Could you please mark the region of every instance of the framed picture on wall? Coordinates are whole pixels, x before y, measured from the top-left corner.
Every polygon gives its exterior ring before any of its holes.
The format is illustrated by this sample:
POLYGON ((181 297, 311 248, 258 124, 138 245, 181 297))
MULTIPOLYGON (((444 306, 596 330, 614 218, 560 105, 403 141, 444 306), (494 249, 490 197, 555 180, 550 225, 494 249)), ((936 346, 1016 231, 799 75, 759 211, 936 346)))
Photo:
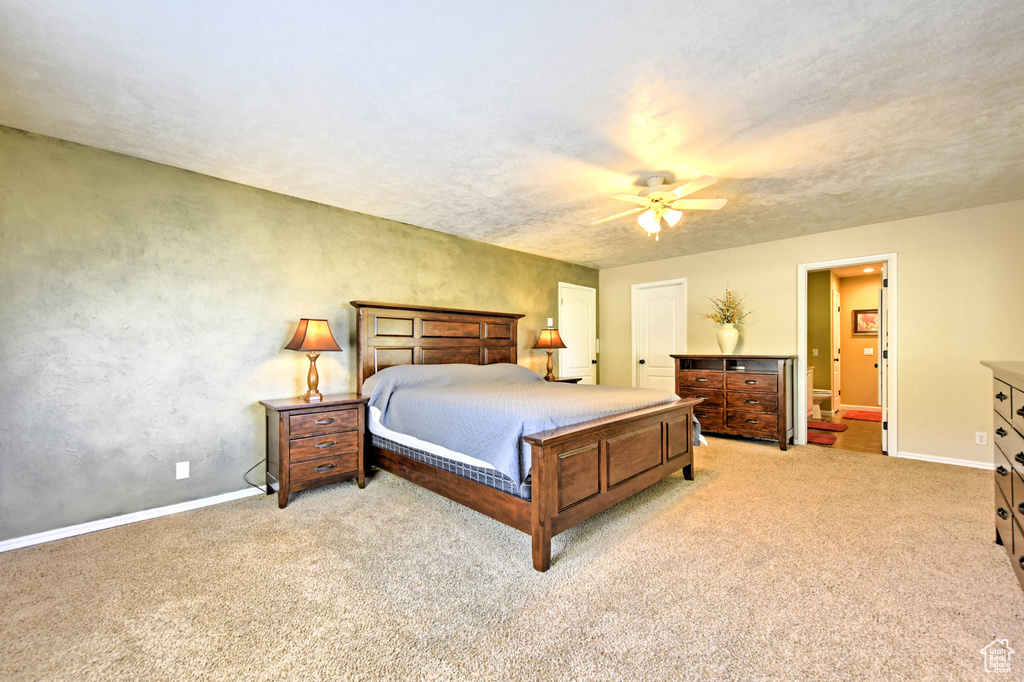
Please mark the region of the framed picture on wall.
POLYGON ((855 335, 877 335, 879 330, 878 309, 853 310, 853 329, 852 333, 855 335))

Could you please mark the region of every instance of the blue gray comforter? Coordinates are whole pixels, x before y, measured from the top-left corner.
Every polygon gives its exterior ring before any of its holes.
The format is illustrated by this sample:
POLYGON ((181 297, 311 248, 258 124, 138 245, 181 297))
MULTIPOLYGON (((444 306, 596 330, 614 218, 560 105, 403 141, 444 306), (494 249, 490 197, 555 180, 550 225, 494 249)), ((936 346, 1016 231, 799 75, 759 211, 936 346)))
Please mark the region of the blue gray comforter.
POLYGON ((676 400, 675 394, 659 390, 583 385, 548 382, 527 368, 511 364, 483 365, 407 365, 387 368, 367 379, 362 388, 364 395, 370 395, 369 404, 381 410, 381 423, 388 428, 485 461, 521 485, 530 471, 530 448, 522 439, 524 435, 676 400))

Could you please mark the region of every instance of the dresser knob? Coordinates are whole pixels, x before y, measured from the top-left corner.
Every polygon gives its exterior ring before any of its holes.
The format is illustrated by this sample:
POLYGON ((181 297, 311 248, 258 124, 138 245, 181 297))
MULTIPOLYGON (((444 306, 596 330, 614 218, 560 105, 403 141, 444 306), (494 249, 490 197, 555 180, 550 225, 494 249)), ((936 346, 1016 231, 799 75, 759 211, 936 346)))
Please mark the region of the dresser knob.
POLYGON ((1004 437, 1009 434, 1006 430, 1001 427, 998 427, 995 432, 998 436, 1003 437, 1004 437))
POLYGON ((1002 476, 1006 476, 1008 472, 1007 472, 1006 468, 1001 465, 996 468, 996 473, 997 473, 1002 476))
POLYGON ((322 442, 315 445, 314 447, 318 449, 325 449, 336 445, 336 441, 329 441, 325 442, 322 442))
POLYGON ((1024 568, 1024 556, 1020 556, 1018 560, 1020 565, 1023 570, 1024 568))
POLYGON ((1020 407, 1016 412, 1016 414, 1020 416, 1024 416, 1024 407, 1020 407))
POLYGON ((319 466, 315 468, 315 472, 321 472, 328 471, 332 469, 336 468, 337 465, 332 463, 333 464, 328 464, 319 466))
POLYGON ((1002 402, 1003 401, 1004 401, 1009 397, 1005 395, 1005 394, 1000 391, 1000 392, 996 394, 995 398, 1002 402))
POLYGON ((998 516, 1004 520, 1006 520, 1009 516, 1006 510, 1002 508, 998 508, 996 512, 998 516))
POLYGON ((1018 508, 1021 513, 1024 514, 1024 503, 1022 503, 1018 505, 1018 508))
POLYGON ((333 418, 329 418, 325 419, 321 419, 316 421, 315 424, 320 425, 328 425, 333 423, 337 421, 337 419, 333 418))
POLYGON ((1015 460, 1020 463, 1024 465, 1024 451, 1021 452, 1015 455, 1015 460))

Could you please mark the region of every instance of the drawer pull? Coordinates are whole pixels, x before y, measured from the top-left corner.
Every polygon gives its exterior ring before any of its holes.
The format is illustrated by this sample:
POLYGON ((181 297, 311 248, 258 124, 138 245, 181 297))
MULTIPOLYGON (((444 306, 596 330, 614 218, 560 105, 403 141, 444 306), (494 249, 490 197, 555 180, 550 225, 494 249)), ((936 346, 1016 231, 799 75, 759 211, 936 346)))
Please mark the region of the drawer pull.
POLYGON ((326 442, 321 442, 313 446, 318 449, 325 449, 333 446, 337 444, 336 441, 324 441, 326 442))
POLYGON ((749 379, 748 379, 744 381, 745 384, 750 385, 755 385, 759 383, 757 380, 749 379))
POLYGON ((1016 412, 1016 414, 1020 416, 1024 416, 1024 407, 1020 407, 1016 412))
POLYGON ((1018 505, 1018 508, 1021 513, 1024 514, 1024 503, 1022 503, 1018 505))
POLYGON ((1022 556, 1018 558, 1019 562, 1019 563, 1022 569, 1024 569, 1024 556, 1022 556))
POLYGON ((760 404, 759 401, 751 399, 746 399, 748 400, 744 400, 744 404, 753 405, 760 404))
POLYGON ((1024 451, 1021 452, 1015 455, 1015 460, 1020 463, 1024 465, 1024 451))
POLYGON ((1001 465, 996 468, 996 473, 1002 476, 1006 476, 1008 473, 1007 469, 1001 465))
POLYGON ((1002 508, 998 508, 996 512, 998 516, 1004 520, 1006 520, 1009 516, 1006 510, 1002 508))
POLYGON ((328 471, 334 469, 337 465, 333 463, 327 464, 319 466, 314 469, 317 472, 321 472, 328 471))
POLYGON ((338 421, 336 418, 325 418, 327 419, 322 419, 315 421, 315 425, 328 425, 338 421))
POLYGON ((707 382, 707 378, 703 377, 698 377, 694 379, 697 382, 707 382))
POLYGON ((1002 402, 1003 401, 1004 401, 1009 397, 1004 394, 1001 391, 995 395, 995 398, 1002 402))
POLYGON ((1009 434, 1006 430, 1001 427, 1000 427, 996 429, 996 434, 1001 437, 1004 437, 1009 434))
POLYGON ((759 420, 751 419, 747 419, 746 418, 745 423, 752 424, 759 424, 760 422, 759 420))

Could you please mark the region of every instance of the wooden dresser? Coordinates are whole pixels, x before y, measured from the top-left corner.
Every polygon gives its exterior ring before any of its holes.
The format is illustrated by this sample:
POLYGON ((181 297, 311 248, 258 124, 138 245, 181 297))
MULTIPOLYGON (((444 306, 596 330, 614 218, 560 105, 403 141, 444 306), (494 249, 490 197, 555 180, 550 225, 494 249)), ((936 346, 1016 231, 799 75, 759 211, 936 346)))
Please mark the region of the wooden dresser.
POLYGON ((1019 583, 1024 590, 1024 434, 1024 362, 982 362, 993 371, 994 443, 995 475, 994 498, 996 542, 1003 545, 1009 557, 1019 583))
POLYGON ((353 478, 361 489, 365 483, 364 444, 364 430, 365 408, 368 398, 352 394, 324 396, 321 402, 309 403, 300 398, 261 401, 267 412, 267 493, 277 492, 279 508, 285 508, 292 492, 353 478))
POLYGON ((704 402, 694 408, 694 413, 701 424, 702 432, 728 434, 777 440, 781 450, 786 450, 787 444, 794 434, 793 415, 793 375, 796 356, 720 355, 672 355, 676 364, 676 388, 680 398, 703 398, 704 402))

